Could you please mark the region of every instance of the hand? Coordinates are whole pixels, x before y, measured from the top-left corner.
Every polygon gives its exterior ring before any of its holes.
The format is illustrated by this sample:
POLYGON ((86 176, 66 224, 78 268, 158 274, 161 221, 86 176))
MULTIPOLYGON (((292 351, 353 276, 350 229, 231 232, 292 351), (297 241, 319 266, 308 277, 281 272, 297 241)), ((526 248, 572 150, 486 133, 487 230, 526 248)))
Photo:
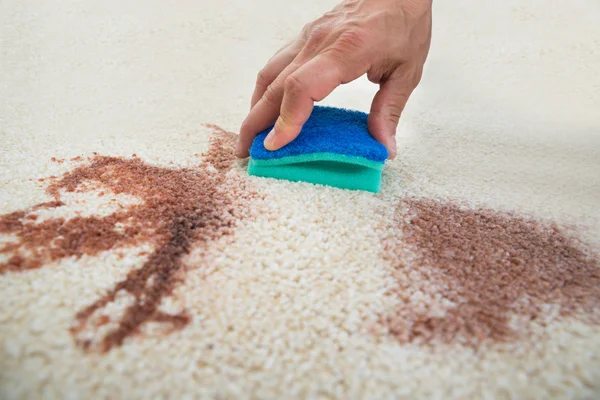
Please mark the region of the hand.
POLYGON ((315 21, 305 26, 298 38, 278 51, 259 73, 252 99, 250 112, 241 127, 236 152, 239 157, 247 157, 249 148, 256 135, 275 123, 264 143, 267 150, 276 150, 286 145, 296 138, 313 110, 314 102, 322 100, 340 85, 353 81, 366 73, 371 82, 379 84, 380 88, 373 100, 368 120, 369 130, 375 139, 386 146, 392 159, 396 154, 395 134, 400 116, 410 95, 419 82, 429 49, 431 34, 431 0, 346 0, 331 11, 315 21))

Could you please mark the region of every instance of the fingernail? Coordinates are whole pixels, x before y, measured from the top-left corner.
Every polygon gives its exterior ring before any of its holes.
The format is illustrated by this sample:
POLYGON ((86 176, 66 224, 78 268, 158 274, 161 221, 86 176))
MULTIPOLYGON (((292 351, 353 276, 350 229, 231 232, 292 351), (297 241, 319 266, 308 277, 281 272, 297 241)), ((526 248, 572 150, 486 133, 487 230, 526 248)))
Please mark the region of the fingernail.
POLYGON ((275 136, 274 129, 272 129, 267 136, 264 141, 264 145, 266 149, 271 151, 275 150, 274 142, 275 136))
POLYGON ((390 159, 394 159, 397 153, 397 145, 395 136, 391 136, 388 140, 388 150, 390 154, 390 159))
POLYGON ((236 156, 241 158, 242 156, 242 150, 241 143, 238 139, 238 141, 235 148, 235 152, 236 156))

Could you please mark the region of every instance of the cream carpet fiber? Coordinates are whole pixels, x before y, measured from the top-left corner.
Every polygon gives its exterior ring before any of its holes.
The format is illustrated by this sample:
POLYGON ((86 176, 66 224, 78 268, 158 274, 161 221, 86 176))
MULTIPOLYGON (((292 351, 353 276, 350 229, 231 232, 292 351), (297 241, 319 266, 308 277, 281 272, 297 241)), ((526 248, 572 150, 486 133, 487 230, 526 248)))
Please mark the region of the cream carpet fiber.
MULTIPOLYGON (((398 159, 387 166, 380 195, 247 177, 244 162, 231 159, 232 137, 245 115, 256 74, 272 53, 310 21, 333 6, 335 1, 40 1, 0 1, 0 399, 285 398, 521 398, 600 398, 600 211, 600 6, 593 0, 574 1, 435 2, 433 43, 424 78, 404 113, 398 133, 398 159)), ((367 111, 376 88, 364 79, 339 89, 323 103, 367 111)))

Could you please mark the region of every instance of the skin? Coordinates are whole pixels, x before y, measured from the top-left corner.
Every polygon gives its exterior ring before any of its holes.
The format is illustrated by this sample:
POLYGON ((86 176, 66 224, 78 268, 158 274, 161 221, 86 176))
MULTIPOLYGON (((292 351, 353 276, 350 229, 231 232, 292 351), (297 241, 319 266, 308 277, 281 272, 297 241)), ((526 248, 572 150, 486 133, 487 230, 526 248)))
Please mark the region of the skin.
POLYGON ((430 45, 431 36, 432 0, 345 0, 331 11, 305 26, 297 38, 279 50, 259 73, 251 102, 251 110, 242 124, 236 150, 237 157, 243 158, 249 155, 248 151, 256 135, 274 124, 274 128, 265 139, 265 147, 269 150, 277 150, 295 139, 312 112, 315 101, 321 101, 340 85, 354 81, 366 73, 369 80, 380 87, 373 99, 368 120, 369 130, 375 139, 387 147, 392 159, 396 154, 396 129, 403 110, 410 96, 420 81, 430 45))

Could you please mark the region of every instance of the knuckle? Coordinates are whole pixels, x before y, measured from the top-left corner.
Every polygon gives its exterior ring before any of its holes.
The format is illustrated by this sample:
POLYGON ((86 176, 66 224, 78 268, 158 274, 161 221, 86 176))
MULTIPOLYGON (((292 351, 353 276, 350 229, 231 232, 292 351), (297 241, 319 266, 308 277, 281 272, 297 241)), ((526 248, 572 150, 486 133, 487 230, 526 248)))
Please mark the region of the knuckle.
POLYGON ((311 31, 312 25, 312 23, 308 23, 303 26, 303 27, 300 34, 300 37, 306 40, 309 36, 311 31))
POLYGON ((277 100, 279 96, 278 97, 278 92, 274 84, 270 84, 267 88, 264 93, 263 98, 266 102, 272 105, 276 104, 279 102, 277 100))
POLYGON ((413 79, 412 82, 415 88, 418 86, 421 81, 423 73, 423 69, 421 68, 420 68, 416 70, 413 75, 413 79))
POLYGON ((265 67, 258 72, 256 80, 256 83, 261 86, 268 86, 272 81, 273 80, 271 74, 267 71, 266 67, 265 67))
POLYGON ((307 33, 306 38, 306 47, 310 49, 314 49, 320 47, 326 39, 330 32, 330 28, 326 25, 320 24, 311 27, 307 33))
POLYGON ((376 65, 371 67, 367 72, 367 77, 370 82, 377 84, 384 82, 389 78, 390 72, 389 72, 392 68, 386 64, 382 63, 380 65, 376 65))
POLYGON ((295 76, 291 75, 286 78, 286 79, 284 83, 284 90, 288 93, 294 94, 295 93, 302 92, 304 88, 304 86, 300 80, 295 76))
POLYGON ((367 79, 371 82, 377 84, 379 84, 381 81, 381 75, 373 71, 368 71, 367 74, 367 79))
POLYGON ((392 122, 397 123, 402 113, 404 106, 408 99, 408 95, 405 93, 399 93, 394 97, 394 102, 388 105, 385 114, 387 120, 392 122))
POLYGON ((365 46, 366 36, 362 29, 356 28, 349 28, 340 33, 336 45, 345 50, 351 50, 365 46))
MULTIPOLYGON (((366 44, 364 36, 360 30, 348 30, 343 32, 342 32, 332 46, 328 48, 329 55, 336 63, 342 74, 347 73, 357 68, 365 68, 365 62, 362 49, 364 49, 366 44)), ((366 67, 364 72, 367 72, 366 67)))
POLYGON ((387 120, 391 122, 396 123, 399 121, 401 115, 401 111, 399 107, 390 107, 387 114, 387 120))
POLYGON ((316 26, 311 30, 310 35, 311 40, 316 41, 321 41, 328 35, 329 31, 329 30, 328 26, 321 24, 320 24, 316 26))

